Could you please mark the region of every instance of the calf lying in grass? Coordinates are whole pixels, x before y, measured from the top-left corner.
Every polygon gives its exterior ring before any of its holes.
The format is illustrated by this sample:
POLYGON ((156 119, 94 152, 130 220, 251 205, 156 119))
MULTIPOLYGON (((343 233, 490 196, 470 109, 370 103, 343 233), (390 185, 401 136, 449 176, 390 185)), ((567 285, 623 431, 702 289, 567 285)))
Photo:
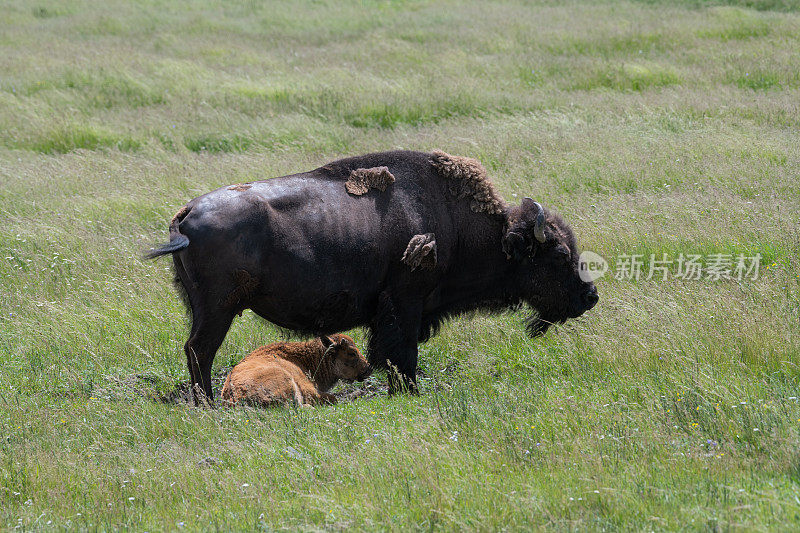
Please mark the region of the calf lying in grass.
POLYGON ((324 336, 305 342, 280 342, 261 347, 251 353, 230 372, 222 390, 222 398, 233 403, 244 402, 261 406, 269 406, 292 403, 302 406, 320 403, 335 403, 335 397, 327 392, 340 379, 349 381, 358 380, 363 381, 371 372, 371 367, 349 336, 338 334, 330 337, 324 336))

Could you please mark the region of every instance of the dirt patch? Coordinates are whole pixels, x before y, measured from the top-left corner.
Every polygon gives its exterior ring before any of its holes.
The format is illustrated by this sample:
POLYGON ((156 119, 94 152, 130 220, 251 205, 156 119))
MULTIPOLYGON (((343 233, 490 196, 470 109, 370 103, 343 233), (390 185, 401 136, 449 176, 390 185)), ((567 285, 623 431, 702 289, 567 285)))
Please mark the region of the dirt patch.
MULTIPOLYGON (((107 385, 93 390, 92 396, 113 401, 130 401, 136 398, 145 398, 159 403, 180 405, 185 404, 194 405, 189 381, 176 382, 170 382, 159 376, 144 373, 125 376, 107 376, 107 385)), ((388 395, 388 384, 377 377, 372 376, 363 382, 346 383, 342 382, 331 391, 340 403, 344 403, 356 400, 388 395)), ((233 367, 228 366, 222 368, 212 375, 212 389, 214 393, 216 407, 231 405, 221 399, 221 391, 225 380, 233 367)))
MULTIPOLYGON (((189 381, 168 383, 159 377, 145 374, 137 374, 128 376, 111 376, 107 378, 110 385, 95 390, 93 395, 108 400, 130 400, 134 398, 146 398, 159 403, 180 405, 185 404, 193 405, 194 401, 189 381)), ((341 383, 332 392, 341 403, 388 394, 388 384, 370 376, 365 382, 341 383)), ((221 406, 230 404, 221 399, 221 391, 225 381, 233 367, 224 367, 212 376, 212 390, 214 391, 215 405, 221 406)))
POLYGON ((341 384, 335 388, 333 393, 338 402, 344 403, 360 399, 367 399, 379 396, 388 395, 388 384, 381 382, 374 378, 369 378, 362 383, 341 384))
MULTIPOLYGON (((175 404, 194 403, 190 391, 189 381, 177 383, 156 375, 143 373, 125 376, 106 376, 104 384, 95 388, 92 392, 92 396, 112 401, 129 401, 139 398, 143 398, 162 403, 175 404)), ((216 397, 218 397, 225 379, 232 367, 225 367, 212 376, 212 387, 216 397)))
MULTIPOLYGON (((193 404, 194 400, 191 390, 191 385, 189 381, 185 381, 177 384, 170 390, 154 394, 152 398, 156 401, 169 404, 184 404, 186 403, 193 404)), ((216 400, 221 399, 221 391, 224 384, 225 380, 233 367, 226 367, 212 376, 212 389, 216 400)))

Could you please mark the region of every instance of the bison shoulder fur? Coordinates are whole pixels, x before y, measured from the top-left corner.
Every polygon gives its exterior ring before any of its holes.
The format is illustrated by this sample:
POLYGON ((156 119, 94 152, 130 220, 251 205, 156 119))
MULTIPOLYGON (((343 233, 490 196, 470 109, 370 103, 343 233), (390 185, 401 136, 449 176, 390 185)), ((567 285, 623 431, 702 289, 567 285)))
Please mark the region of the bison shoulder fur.
POLYGON ((395 181, 395 178, 386 166, 366 168, 359 168, 351 171, 350 175, 345 184, 346 189, 350 194, 357 195, 362 195, 367 193, 370 188, 376 188, 382 192, 395 181))
POLYGON ((414 235, 409 242, 402 258, 402 262, 410 266, 413 271, 419 268, 427 270, 433 270, 437 264, 437 253, 436 242, 434 233, 425 233, 427 234, 414 235))
POLYGON ((506 205, 501 196, 497 193, 482 164, 476 159, 448 154, 440 150, 434 150, 431 155, 431 164, 441 176, 449 180, 449 188, 451 192, 460 198, 470 198, 470 208, 476 212, 484 212, 494 215, 500 215, 504 213, 506 205))

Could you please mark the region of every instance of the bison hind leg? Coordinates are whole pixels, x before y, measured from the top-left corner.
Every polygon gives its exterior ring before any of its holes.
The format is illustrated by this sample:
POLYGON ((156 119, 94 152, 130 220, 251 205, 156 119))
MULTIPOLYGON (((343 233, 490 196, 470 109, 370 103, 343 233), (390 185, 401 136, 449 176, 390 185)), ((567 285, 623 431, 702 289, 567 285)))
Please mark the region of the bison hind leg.
POLYGON ((217 306, 203 301, 189 293, 191 307, 192 323, 190 335, 184 347, 196 404, 200 405, 204 395, 207 400, 213 400, 213 393, 211 379, 211 370, 216 353, 221 345, 230 327, 234 317, 233 311, 228 309, 222 309, 217 306))
POLYGON ((214 358, 228 331, 235 315, 235 309, 221 305, 220 291, 224 291, 225 287, 210 284, 206 281, 202 284, 198 283, 193 270, 179 254, 173 255, 179 293, 185 294, 191 310, 192 324, 189 337, 184 347, 196 405, 200 405, 205 399, 213 400, 213 393, 211 379, 211 370, 214 358))
POLYGON ((192 332, 184 347, 193 387, 196 391, 195 398, 199 402, 197 387, 209 400, 213 400, 213 392, 211 380, 211 371, 214 358, 230 327, 234 315, 230 312, 220 312, 214 313, 198 312, 193 305, 193 317, 192 332))

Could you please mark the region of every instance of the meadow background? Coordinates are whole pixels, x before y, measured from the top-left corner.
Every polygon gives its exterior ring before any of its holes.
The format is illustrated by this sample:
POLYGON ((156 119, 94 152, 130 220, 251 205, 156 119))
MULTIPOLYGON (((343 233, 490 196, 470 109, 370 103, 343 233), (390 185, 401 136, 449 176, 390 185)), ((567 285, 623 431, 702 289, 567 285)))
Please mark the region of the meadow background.
MULTIPOLYGON (((264 530, 796 530, 800 527, 800 186, 800 3, 794 0, 648 2, 262 2, 250 1, 37 2, 5 0, 0 5, 0 525, 7 529, 264 530), (617 280, 609 276, 599 282, 600 304, 586 315, 533 342, 525 337, 521 314, 467 317, 453 321, 421 350, 422 396, 387 398, 386 393, 312 410, 201 409, 160 401, 185 380, 186 315, 170 284, 170 261, 142 262, 141 252, 166 240, 168 219, 185 201, 219 186, 307 170, 339 157, 393 148, 445 151, 480 158, 506 199, 533 197, 571 221, 582 247, 612 259, 619 254, 739 253, 763 255, 758 281, 617 280)), ((259 344, 281 339, 277 331, 248 312, 236 321, 215 362, 217 376, 259 344)), ((385 375, 366 384, 379 390, 385 375)))

